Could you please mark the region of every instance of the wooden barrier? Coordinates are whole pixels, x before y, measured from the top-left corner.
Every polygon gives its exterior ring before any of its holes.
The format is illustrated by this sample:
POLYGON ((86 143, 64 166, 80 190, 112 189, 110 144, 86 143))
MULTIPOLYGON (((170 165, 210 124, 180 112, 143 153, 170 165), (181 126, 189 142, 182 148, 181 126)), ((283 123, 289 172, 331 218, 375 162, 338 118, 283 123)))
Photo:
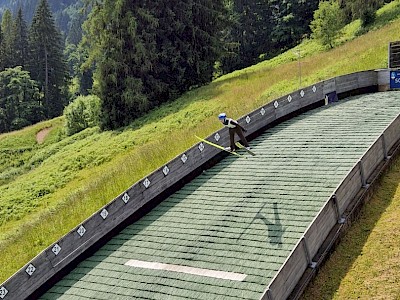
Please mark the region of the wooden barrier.
POLYGON ((359 81, 358 79, 359 73, 353 73, 355 74, 350 74, 336 78, 336 91, 338 94, 343 93, 349 91, 355 90, 359 88, 359 81))
POLYGON ((310 241, 308 244, 308 248, 312 259, 315 256, 320 246, 325 240, 334 225, 338 223, 338 218, 336 209, 335 205, 333 198, 330 198, 317 215, 307 231, 304 236, 306 241, 310 241))
MULTIPOLYGON (((59 240, 38 255, 0 286, 0 299, 24 299, 37 297, 65 273, 66 268, 79 262, 92 248, 105 243, 117 228, 131 221, 135 214, 140 214, 146 206, 156 205, 181 185, 193 178, 200 171, 205 168, 221 154, 221 150, 200 142, 135 184, 59 240)), ((337 204, 332 204, 334 198, 329 199, 297 245, 269 286, 262 299, 284 299, 297 283, 306 268, 312 263, 312 259, 333 226, 349 204, 354 196, 363 184, 362 167, 365 177, 372 173, 378 163, 398 140, 398 129, 400 121, 398 117, 382 134, 380 141, 375 143, 370 151, 352 170, 335 192, 337 204)), ((237 121, 248 129, 247 135, 254 134, 278 120, 322 101, 328 93, 335 92, 340 93, 353 92, 365 87, 377 87, 379 71, 366 71, 346 75, 323 81, 281 97, 249 113, 237 121)), ((227 146, 230 145, 226 127, 209 136, 208 140, 227 146)))
POLYGON ((381 135, 379 139, 376 140, 374 144, 370 147, 363 157, 361 161, 361 163, 363 170, 363 176, 364 184, 368 184, 367 180, 372 174, 377 167, 385 158, 384 150, 385 146, 383 143, 383 135, 381 135))
POLYGON ((343 213, 354 197, 363 185, 360 165, 359 161, 352 169, 341 183, 336 190, 335 194, 337 201, 340 215, 344 214, 343 213))
POLYGON ((400 126, 400 117, 398 117, 392 122, 392 126, 389 126, 383 133, 385 143, 387 151, 393 147, 393 146, 396 142, 396 137, 398 134, 398 133, 400 126))
POLYGON ((297 244, 291 254, 286 260, 273 279, 267 290, 261 298, 262 300, 277 299, 285 299, 280 297, 292 290, 295 286, 303 273, 306 269, 309 262, 309 258, 305 247, 306 243, 303 237, 297 244))

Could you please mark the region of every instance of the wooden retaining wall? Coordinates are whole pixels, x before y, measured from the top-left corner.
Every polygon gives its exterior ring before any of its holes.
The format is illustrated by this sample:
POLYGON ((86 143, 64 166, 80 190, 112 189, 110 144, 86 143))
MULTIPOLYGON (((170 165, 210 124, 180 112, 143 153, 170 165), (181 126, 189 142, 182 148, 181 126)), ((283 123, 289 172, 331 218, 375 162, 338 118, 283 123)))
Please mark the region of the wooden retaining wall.
MULTIPOLYGON (((220 150, 206 144, 198 143, 163 166, 135 184, 59 240, 43 251, 0 286, 0 299, 14 299, 18 300, 36 298, 88 254, 102 244, 120 228, 135 220, 134 216, 141 213, 146 206, 153 206, 196 175, 201 170, 206 168, 222 155, 220 150)), ((313 264, 312 260, 333 227, 338 222, 355 195, 366 183, 378 164, 387 157, 387 153, 399 139, 398 129, 400 124, 398 117, 386 130, 349 173, 323 207, 268 287, 261 299, 285 299, 294 288, 307 268, 313 264)), ((327 94, 335 92, 343 97, 353 93, 378 90, 379 86, 389 83, 380 75, 387 70, 361 72, 345 75, 320 82, 279 98, 245 115, 237 121, 246 127, 248 136, 253 136, 280 120, 316 105, 324 100, 327 94)), ((210 141, 227 146, 230 141, 225 127, 207 137, 210 141)))

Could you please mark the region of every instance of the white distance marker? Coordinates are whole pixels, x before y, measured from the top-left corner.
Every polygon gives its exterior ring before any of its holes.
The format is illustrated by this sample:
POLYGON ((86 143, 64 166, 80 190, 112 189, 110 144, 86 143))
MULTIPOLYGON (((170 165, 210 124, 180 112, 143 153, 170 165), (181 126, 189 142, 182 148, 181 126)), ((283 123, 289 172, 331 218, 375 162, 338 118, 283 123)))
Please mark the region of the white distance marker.
POLYGON ((130 260, 124 264, 127 266, 149 269, 158 270, 163 270, 188 274, 202 276, 210 277, 228 280, 239 281, 243 281, 247 275, 245 274, 229 272, 198 268, 191 267, 178 265, 167 264, 155 262, 151 262, 135 260, 130 260))

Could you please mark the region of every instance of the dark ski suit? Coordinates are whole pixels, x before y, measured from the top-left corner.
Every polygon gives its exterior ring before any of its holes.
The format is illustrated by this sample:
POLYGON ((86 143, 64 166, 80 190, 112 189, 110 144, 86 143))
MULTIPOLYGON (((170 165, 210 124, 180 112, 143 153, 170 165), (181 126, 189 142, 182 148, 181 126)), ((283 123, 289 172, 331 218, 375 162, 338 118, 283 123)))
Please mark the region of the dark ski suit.
POLYGON ((236 148, 236 146, 234 141, 234 137, 235 133, 238 135, 241 140, 242 144, 246 147, 250 147, 243 133, 247 131, 240 125, 239 125, 237 121, 230 118, 224 118, 226 119, 222 122, 224 126, 229 128, 230 143, 230 147, 233 152, 236 148))

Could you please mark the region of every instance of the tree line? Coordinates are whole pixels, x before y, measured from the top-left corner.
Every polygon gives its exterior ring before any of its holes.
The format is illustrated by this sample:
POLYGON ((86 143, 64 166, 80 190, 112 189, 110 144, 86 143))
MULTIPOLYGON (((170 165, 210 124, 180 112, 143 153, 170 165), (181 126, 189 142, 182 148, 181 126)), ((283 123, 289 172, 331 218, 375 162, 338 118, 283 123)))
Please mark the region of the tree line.
MULTIPOLYGON (((14 99, 12 103, 0 93, 0 124, 6 107, 19 107, 15 103, 25 103, 13 112, 20 119, 25 106, 33 107, 39 111, 34 115, 49 118, 61 114, 67 102, 67 68, 70 76, 76 78, 79 86, 75 94, 93 93, 99 97, 99 108, 89 109, 98 113, 97 119, 102 129, 113 129, 128 125, 136 118, 165 102, 177 98, 186 91, 208 83, 215 77, 253 64, 276 55, 296 45, 303 39, 310 36, 320 39, 324 44, 332 46, 332 38, 344 24, 360 17, 364 27, 374 20, 376 10, 383 4, 385 0, 344 0, 330 1, 308 0, 146 0, 139 1, 127 0, 84 0, 83 14, 71 26, 64 50, 67 66, 63 60, 61 38, 55 26, 46 0, 41 0, 28 31, 19 12, 13 21, 12 16, 3 15, 0 43, 4 56, 0 61, 0 71, 6 68, 15 68, 4 77, 21 76, 21 82, 30 82, 30 93, 25 93, 32 103, 28 105, 24 101, 14 99), (19 49, 17 45, 26 45, 26 49, 19 49), (17 53, 27 53, 18 58, 17 53)), ((72 106, 83 111, 84 99, 79 98, 80 104, 72 106)), ((78 115, 69 108, 68 115, 78 115)), ((0 131, 8 129, 0 125, 0 131)), ((34 122, 26 116, 28 122, 34 122)), ((13 118, 7 117, 7 123, 13 118)))
POLYGON ((311 33, 311 29, 315 30, 315 37, 324 37, 325 31, 318 35, 318 29, 332 27, 332 23, 327 24, 322 13, 322 23, 309 27, 321 2, 331 4, 336 3, 340 12, 333 15, 333 29, 339 31, 338 26, 360 17, 364 26, 373 21, 377 9, 383 4, 384 0, 342 0, 338 1, 298 0, 167 0, 150 1, 109 0, 97 1, 89 1, 94 7, 85 25, 86 33, 86 41, 89 45, 89 61, 94 62, 96 66, 94 75, 98 84, 96 91, 101 100, 101 128, 112 129, 127 125, 135 118, 164 102, 175 98, 191 88, 205 84, 211 81, 213 77, 254 64, 263 59, 272 57, 294 46, 311 33))
POLYGON ((313 17, 312 13, 318 6, 319 0, 288 0, 284 1, 272 0, 254 0, 250 1, 236 0, 167 0, 151 1, 106 0, 102 1, 88 1, 93 7, 85 24, 84 42, 88 44, 88 62, 96 65, 94 76, 96 84, 95 89, 101 100, 101 128, 112 129, 127 125, 134 119, 163 102, 176 98, 187 90, 210 82, 214 77, 258 62, 261 54, 265 57, 271 57, 299 42, 304 34, 310 31, 308 25, 313 17))
POLYGON ((15 130, 42 120, 51 118, 61 115, 67 102, 67 88, 68 76, 63 55, 63 47, 60 34, 55 26, 51 11, 46 0, 41 0, 36 9, 35 13, 29 28, 20 9, 14 18, 9 10, 6 10, 2 17, 0 31, 0 132, 15 130))
MULTIPOLYGON (((48 3, 53 15, 55 22, 56 26, 59 28, 60 32, 66 36, 68 35, 71 24, 82 6, 82 0, 48 0, 48 3)), ((15 15, 18 9, 22 9, 23 14, 26 21, 30 24, 32 20, 40 0, 0 0, 0 17, 6 10, 10 10, 15 15)))

